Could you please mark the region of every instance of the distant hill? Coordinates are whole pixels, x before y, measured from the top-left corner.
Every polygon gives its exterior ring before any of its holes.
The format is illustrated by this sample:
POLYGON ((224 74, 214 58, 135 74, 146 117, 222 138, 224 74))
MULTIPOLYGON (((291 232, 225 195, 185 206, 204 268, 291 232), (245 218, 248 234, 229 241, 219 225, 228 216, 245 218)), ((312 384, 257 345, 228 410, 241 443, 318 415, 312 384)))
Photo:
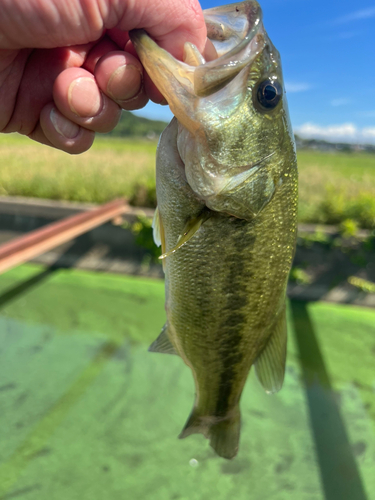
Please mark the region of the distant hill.
POLYGON ((137 116, 128 111, 123 111, 119 122, 115 129, 106 135, 126 137, 125 136, 147 137, 151 139, 158 138, 161 133, 167 125, 167 122, 161 121, 150 120, 146 118, 137 116))
MULTIPOLYGON (((152 120, 142 117, 137 116, 128 111, 123 111, 119 122, 113 131, 106 135, 121 137, 146 137, 152 139, 157 139, 168 124, 160 120, 152 120)), ((366 152, 375 153, 375 145, 361 145, 346 143, 331 143, 323 140, 315 139, 306 139, 295 134, 295 137, 297 149, 309 149, 322 151, 343 152, 366 151, 366 152)))
POLYGON ((306 139, 299 136, 295 133, 295 138, 297 149, 309 149, 321 151, 340 152, 354 152, 363 151, 371 153, 375 153, 375 146, 373 145, 354 144, 348 143, 333 143, 326 141, 318 139, 306 139))

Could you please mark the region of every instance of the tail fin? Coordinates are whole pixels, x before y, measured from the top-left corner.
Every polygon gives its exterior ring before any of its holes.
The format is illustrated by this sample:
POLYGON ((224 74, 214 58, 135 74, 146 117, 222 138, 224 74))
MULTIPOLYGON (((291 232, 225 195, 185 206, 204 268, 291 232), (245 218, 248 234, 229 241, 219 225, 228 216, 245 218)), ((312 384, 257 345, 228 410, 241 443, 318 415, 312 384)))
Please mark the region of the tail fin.
POLYGON ((210 440, 210 445, 219 456, 228 459, 234 458, 238 453, 240 430, 240 413, 239 406, 236 406, 227 416, 223 417, 209 416, 200 414, 198 407, 194 408, 179 437, 180 440, 193 434, 200 433, 210 440))

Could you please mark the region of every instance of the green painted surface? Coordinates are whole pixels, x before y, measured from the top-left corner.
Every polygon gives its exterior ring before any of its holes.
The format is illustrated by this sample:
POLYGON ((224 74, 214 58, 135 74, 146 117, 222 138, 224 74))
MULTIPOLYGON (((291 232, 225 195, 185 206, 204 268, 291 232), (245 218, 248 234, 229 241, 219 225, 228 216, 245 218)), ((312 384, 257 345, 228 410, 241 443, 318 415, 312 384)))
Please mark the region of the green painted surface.
POLYGON ((216 457, 202 436, 193 436, 181 441, 176 438, 184 424, 193 403, 193 383, 190 371, 178 357, 147 353, 147 346, 155 338, 164 322, 164 286, 160 281, 65 270, 50 271, 28 264, 0 277, 0 499, 59 500, 153 499, 158 500, 244 499, 259 500, 375 500, 375 311, 320 303, 306 305, 294 303, 290 309, 290 336, 287 374, 283 390, 275 397, 264 394, 253 374, 249 378, 241 404, 243 421, 240 453, 234 461, 227 461, 216 457))

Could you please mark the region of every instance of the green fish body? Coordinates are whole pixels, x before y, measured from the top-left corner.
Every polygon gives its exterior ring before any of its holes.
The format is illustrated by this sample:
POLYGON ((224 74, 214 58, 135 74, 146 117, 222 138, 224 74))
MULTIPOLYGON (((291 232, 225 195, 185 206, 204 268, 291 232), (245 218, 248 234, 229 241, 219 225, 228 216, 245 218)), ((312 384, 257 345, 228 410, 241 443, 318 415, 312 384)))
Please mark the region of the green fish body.
POLYGON ((258 2, 248 1, 205 11, 208 34, 218 53, 218 58, 206 63, 193 46, 186 49, 189 64, 177 61, 151 41, 144 32, 133 32, 132 39, 145 67, 168 101, 176 117, 163 133, 158 148, 156 174, 158 209, 155 221, 155 239, 162 244, 165 275, 167 324, 149 350, 178 354, 192 370, 196 389, 195 405, 180 437, 200 432, 210 439, 210 444, 221 457, 232 458, 237 454, 240 430, 239 402, 250 368, 254 365, 259 381, 267 392, 272 393, 281 389, 284 377, 287 337, 285 311, 286 286, 295 248, 297 213, 297 167, 293 135, 290 127, 279 56, 263 28, 258 2))

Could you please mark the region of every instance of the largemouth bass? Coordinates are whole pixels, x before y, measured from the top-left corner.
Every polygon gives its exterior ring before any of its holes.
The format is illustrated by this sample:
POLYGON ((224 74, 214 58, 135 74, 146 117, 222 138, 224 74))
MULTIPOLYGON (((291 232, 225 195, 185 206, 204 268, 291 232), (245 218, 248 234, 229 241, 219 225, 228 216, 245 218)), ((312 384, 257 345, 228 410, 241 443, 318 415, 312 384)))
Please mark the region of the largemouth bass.
POLYGON ((131 38, 144 67, 168 102, 175 117, 161 136, 157 154, 156 176, 158 208, 154 224, 154 239, 162 245, 165 276, 167 324, 149 350, 178 354, 191 369, 194 377, 196 394, 194 407, 180 438, 202 432, 218 455, 229 459, 237 455, 240 432, 240 399, 250 368, 254 364, 258 379, 267 392, 274 393, 281 388, 284 376, 287 338, 285 300, 287 281, 295 249, 297 205, 297 168, 294 140, 288 114, 279 55, 263 27, 261 9, 256 1, 247 1, 204 11, 209 36, 217 53, 216 59, 206 61, 193 44, 185 44, 185 62, 178 61, 159 47, 141 29, 131 33, 131 38))

